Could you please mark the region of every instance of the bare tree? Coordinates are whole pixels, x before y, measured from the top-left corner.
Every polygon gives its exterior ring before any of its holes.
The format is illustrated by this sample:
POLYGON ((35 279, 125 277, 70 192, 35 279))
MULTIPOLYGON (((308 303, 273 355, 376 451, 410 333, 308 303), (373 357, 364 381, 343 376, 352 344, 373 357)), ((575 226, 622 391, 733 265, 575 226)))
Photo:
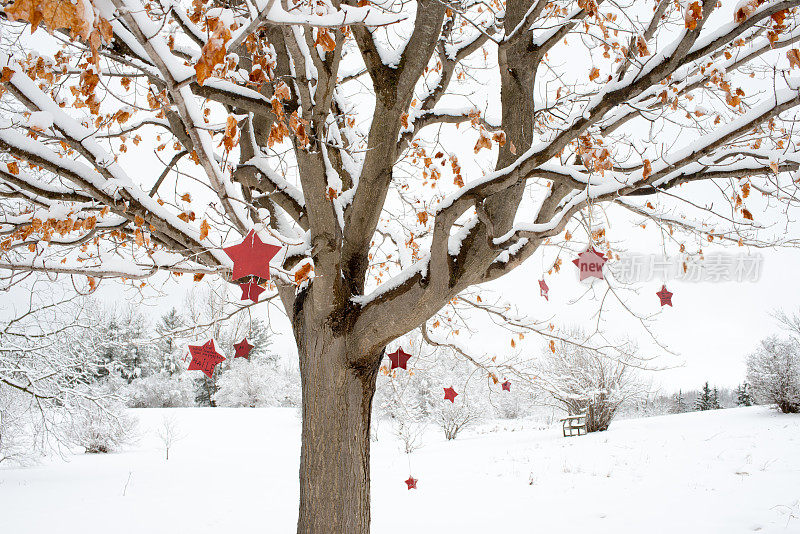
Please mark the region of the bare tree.
POLYGON ((175 443, 185 437, 180 430, 179 424, 174 414, 163 415, 160 425, 157 430, 157 436, 165 449, 165 459, 169 461, 169 454, 170 450, 175 443))
POLYGON ((747 382, 751 385, 752 391, 757 400, 763 403, 776 404, 783 413, 800 413, 800 348, 796 339, 783 339, 773 336, 763 340, 760 345, 747 359, 747 382))
POLYGON ((366 533, 369 529, 369 425, 376 375, 387 344, 423 324, 470 286, 492 281, 515 269, 544 245, 557 245, 568 256, 592 244, 604 251, 612 248, 593 210, 610 206, 663 229, 666 246, 698 252, 705 241, 766 246, 792 241, 764 229, 797 202, 797 186, 788 175, 799 167, 792 119, 800 99, 791 69, 798 65, 796 0, 656 2, 577 0, 409 1, 361 2, 189 1, 99 0, 68 2, 17 0, 4 8, 2 52, 3 73, 0 184, 0 264, 10 285, 34 272, 90 276, 80 290, 93 289, 101 278, 144 279, 160 271, 229 277, 231 263, 221 249, 255 229, 265 241, 283 245, 271 281, 291 321, 300 357, 303 415, 298 532, 366 533), (33 23, 53 33, 32 39, 23 34, 33 23), (747 196, 752 189, 762 193, 769 206, 747 196), (59 48, 51 58, 39 51, 59 48))

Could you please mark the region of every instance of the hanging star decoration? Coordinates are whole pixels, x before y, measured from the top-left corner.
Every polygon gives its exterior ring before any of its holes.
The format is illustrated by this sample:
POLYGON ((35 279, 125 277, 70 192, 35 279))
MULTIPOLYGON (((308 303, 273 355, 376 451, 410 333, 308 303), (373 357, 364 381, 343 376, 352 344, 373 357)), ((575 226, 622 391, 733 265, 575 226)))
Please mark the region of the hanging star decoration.
POLYGON ((212 378, 215 366, 227 359, 216 351, 213 340, 210 340, 204 344, 199 346, 188 345, 192 358, 187 370, 200 370, 210 378, 212 378))
POLYGON ((391 362, 391 369, 400 368, 407 369, 407 363, 411 356, 410 354, 404 352, 402 348, 398 348, 396 351, 388 355, 391 362))
POLYGON ((674 294, 668 290, 663 284, 661 290, 656 293, 660 300, 660 303, 662 307, 666 305, 673 306, 671 299, 674 294))
POLYGON ((409 490, 413 489, 417 489, 416 485, 418 481, 417 479, 413 478, 414 477, 410 475, 408 479, 404 481, 407 485, 407 489, 409 490))
POLYGON ((253 275, 266 280, 270 279, 269 263, 274 256, 282 249, 277 246, 263 243, 254 230, 250 231, 241 243, 228 247, 223 248, 223 251, 230 257, 234 264, 231 276, 231 280, 238 280, 250 275, 253 275))
POLYGON ((238 343, 234 344, 235 353, 234 358, 243 357, 249 359, 249 355, 254 346, 250 344, 246 338, 238 343))
POLYGON ((444 399, 446 400, 450 400, 452 404, 453 402, 454 404, 455 397, 458 395, 452 386, 447 388, 443 388, 444 390, 444 399))
POLYGON ((240 285, 242 291, 242 295, 241 300, 250 300, 255 303, 257 303, 259 299, 260 294, 266 290, 252 280, 248 282, 240 285))
POLYGON ((590 277, 594 277, 602 280, 603 276, 602 269, 607 260, 605 256, 598 252, 592 247, 591 247, 579 255, 573 262, 579 269, 580 273, 580 281, 590 277))
POLYGON ((549 289, 549 288, 544 279, 541 279, 540 281, 539 279, 540 295, 549 301, 548 295, 549 289))
POLYGON ((507 380, 501 384, 502 390, 510 392, 511 390, 511 382, 507 380))

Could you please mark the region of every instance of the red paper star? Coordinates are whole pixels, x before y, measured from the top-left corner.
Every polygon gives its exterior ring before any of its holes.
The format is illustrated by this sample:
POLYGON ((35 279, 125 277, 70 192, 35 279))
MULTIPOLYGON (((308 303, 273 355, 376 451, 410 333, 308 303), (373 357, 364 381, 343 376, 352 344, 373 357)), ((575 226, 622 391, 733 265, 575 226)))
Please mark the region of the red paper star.
POLYGON ((280 251, 280 247, 262 242, 254 230, 251 230, 240 244, 224 248, 223 251, 232 259, 234 264, 231 276, 233 280, 237 280, 249 275, 254 275, 264 279, 269 279, 270 275, 269 270, 269 261, 280 251))
POLYGON ((503 382, 501 386, 503 391, 511 391, 511 382, 507 380, 504 382, 503 382))
POLYGON ((408 479, 404 481, 407 485, 407 489, 409 490, 413 489, 417 489, 416 483, 419 481, 411 476, 410 475, 408 479))
POLYGON ((662 284, 662 289, 656 293, 660 300, 660 303, 662 307, 666 305, 673 306, 671 300, 673 293, 667 290, 666 286, 662 284))
POLYGON ((444 390, 444 399, 446 400, 450 400, 452 404, 453 403, 455 398, 458 394, 452 387, 447 387, 449 388, 443 388, 444 390))
POLYGON ((589 277, 595 277, 602 280, 603 278, 602 268, 608 259, 606 257, 598 252, 592 247, 591 247, 579 255, 573 262, 580 269, 580 279, 581 281, 589 277))
POLYGON ((391 369, 400 368, 407 369, 407 363, 411 355, 404 352, 402 348, 398 348, 398 350, 388 355, 391 362, 391 369))
POLYGON ((210 378, 212 378, 215 366, 227 359, 216 351, 213 340, 211 340, 200 346, 188 346, 189 350, 192 356, 192 359, 187 370, 201 370, 210 378))
POLYGON ((241 300, 250 300, 257 304, 260 294, 266 290, 251 280, 251 281, 239 285, 242 291, 242 295, 241 300))
POLYGON ((238 343, 234 344, 235 352, 234 358, 243 357, 249 359, 249 354, 254 347, 254 346, 250 344, 246 338, 238 343))
POLYGON ((548 294, 549 288, 546 283, 544 279, 540 280, 539 279, 540 295, 542 296, 547 300, 549 301, 548 294))

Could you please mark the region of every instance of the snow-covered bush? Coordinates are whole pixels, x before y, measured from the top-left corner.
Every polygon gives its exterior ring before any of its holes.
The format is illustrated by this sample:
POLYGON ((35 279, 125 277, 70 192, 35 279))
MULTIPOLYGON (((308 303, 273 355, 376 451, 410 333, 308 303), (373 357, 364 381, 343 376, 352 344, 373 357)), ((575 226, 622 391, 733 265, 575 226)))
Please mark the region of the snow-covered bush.
POLYGON ((467 399, 457 399, 457 402, 453 403, 446 402, 435 409, 434 416, 434 421, 443 431, 447 440, 455 440, 459 432, 478 421, 481 415, 480 411, 467 399))
POLYGON ((521 418, 529 413, 529 407, 524 404, 519 394, 514 391, 503 392, 492 399, 492 403, 496 416, 503 419, 516 419, 521 418))
POLYGON ((483 414, 489 411, 488 392, 480 381, 470 381, 474 368, 456 355, 451 349, 442 347, 430 347, 423 344, 421 336, 413 334, 403 340, 403 346, 407 347, 414 356, 407 369, 391 369, 386 364, 381 368, 375 400, 376 412, 391 422, 393 434, 399 438, 407 452, 419 448, 427 425, 432 424, 440 428, 448 440, 455 439, 460 431, 479 420, 483 414), (458 393, 454 403, 444 400, 444 386, 452 386, 458 393))
POLYGON ((136 427, 136 421, 124 411, 124 404, 120 401, 108 398, 102 399, 87 397, 73 397, 66 406, 67 420, 65 424, 66 436, 71 443, 84 448, 87 453, 105 453, 117 450, 134 439, 136 427))
POLYGON ((31 410, 31 397, 0 383, 0 463, 6 462, 10 463, 25 464, 36 456, 37 449, 33 433, 29 431, 35 421, 35 414, 31 410))
POLYGON ((217 381, 218 390, 214 395, 214 400, 217 406, 238 407, 295 406, 299 404, 299 375, 274 363, 272 358, 261 356, 248 360, 241 358, 231 362, 230 366, 217 381))
POLYGON ((612 420, 622 405, 635 400, 646 393, 646 387, 636 375, 633 365, 635 347, 627 343, 617 344, 610 355, 592 347, 591 341, 578 330, 568 333, 567 339, 557 341, 552 347, 556 350, 545 349, 542 356, 539 385, 549 394, 553 401, 572 415, 585 413, 587 432, 607 430, 612 420))
POLYGON ((122 385, 118 393, 125 398, 129 407, 136 408, 153 408, 190 407, 195 405, 194 399, 195 393, 193 380, 185 373, 178 374, 171 376, 165 373, 160 373, 134 380, 129 384, 122 385))
POLYGON ((751 386, 752 394, 759 402, 767 404, 776 404, 783 413, 800 413, 800 348, 797 340, 789 338, 785 339, 773 336, 763 340, 758 348, 747 358, 747 381, 751 386))

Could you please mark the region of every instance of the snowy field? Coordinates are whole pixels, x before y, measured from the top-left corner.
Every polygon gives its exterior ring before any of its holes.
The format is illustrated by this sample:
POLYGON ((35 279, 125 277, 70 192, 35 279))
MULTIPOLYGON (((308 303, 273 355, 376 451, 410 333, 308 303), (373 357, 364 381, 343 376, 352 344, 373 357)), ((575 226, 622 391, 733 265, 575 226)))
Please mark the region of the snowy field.
MULTIPOLYGON (((608 432, 572 438, 561 438, 559 428, 538 429, 523 421, 497 421, 482 426, 448 443, 432 428, 423 446, 408 459, 391 436, 389 424, 381 424, 379 441, 373 444, 373 532, 377 534, 406 532, 615 533, 677 533, 800 532, 800 416, 781 415, 760 406, 614 422, 608 432), (406 490, 409 466, 419 482, 417 490, 406 490)), ((296 409, 210 409, 136 410, 140 437, 126 452, 106 455, 76 455, 23 469, 0 467, 0 530, 3 534, 184 533, 293 533, 298 489, 299 422, 296 409), (175 414, 184 439, 175 444, 167 462, 155 432, 167 412, 175 414)))

